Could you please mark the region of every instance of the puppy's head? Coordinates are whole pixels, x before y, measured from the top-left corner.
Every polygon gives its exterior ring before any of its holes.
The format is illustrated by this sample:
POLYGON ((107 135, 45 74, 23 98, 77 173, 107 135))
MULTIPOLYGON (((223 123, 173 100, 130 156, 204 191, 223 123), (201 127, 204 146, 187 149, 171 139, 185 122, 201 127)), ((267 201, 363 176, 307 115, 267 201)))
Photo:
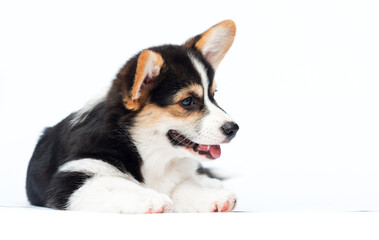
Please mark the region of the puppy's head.
POLYGON ((133 123, 129 128, 131 136, 143 158, 156 156, 162 157, 159 153, 163 154, 168 158, 192 157, 200 160, 215 159, 221 156, 220 144, 229 142, 236 134, 238 126, 217 103, 214 97, 216 86, 214 79, 215 70, 233 42, 236 30, 234 21, 226 20, 212 27, 203 33, 190 39, 183 45, 166 45, 145 50, 129 61, 119 74, 117 78, 122 79, 121 88, 122 101, 125 108, 135 113, 133 123))

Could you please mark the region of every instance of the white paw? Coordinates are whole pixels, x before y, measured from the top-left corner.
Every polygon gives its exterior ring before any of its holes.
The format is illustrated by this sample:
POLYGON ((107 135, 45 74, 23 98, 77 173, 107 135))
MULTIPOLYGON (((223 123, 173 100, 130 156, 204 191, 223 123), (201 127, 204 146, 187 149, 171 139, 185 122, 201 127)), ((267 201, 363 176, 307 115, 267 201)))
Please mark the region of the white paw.
POLYGON ((191 193, 180 193, 176 194, 173 198, 174 204, 174 211, 177 212, 227 212, 231 211, 235 208, 237 201, 236 195, 233 193, 223 189, 202 189, 204 190, 191 193))
POLYGON ((140 195, 136 195, 136 198, 132 200, 134 201, 129 201, 120 209, 120 213, 143 213, 147 214, 154 213, 158 213, 171 212, 172 210, 172 205, 173 205, 172 201, 167 195, 163 194, 153 191, 148 191, 140 195))
POLYGON ((226 190, 214 190, 216 191, 211 191, 209 194, 205 195, 200 198, 200 204, 198 207, 198 211, 201 212, 227 212, 232 211, 235 207, 237 202, 236 195, 233 193, 226 190))
MULTIPOLYGON (((233 210, 236 206, 237 204, 237 200, 235 195, 233 196, 231 196, 226 199, 217 200, 212 204, 211 205, 211 212, 229 212, 233 210)), ((206 209, 209 210, 209 209, 210 208, 206 209)))

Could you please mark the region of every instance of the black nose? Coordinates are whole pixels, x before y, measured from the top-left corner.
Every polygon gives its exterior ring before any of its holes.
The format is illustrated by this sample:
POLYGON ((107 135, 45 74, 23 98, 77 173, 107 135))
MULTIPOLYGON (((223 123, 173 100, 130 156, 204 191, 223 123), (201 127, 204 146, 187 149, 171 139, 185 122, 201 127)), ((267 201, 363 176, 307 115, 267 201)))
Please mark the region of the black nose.
POLYGON ((235 137, 236 134, 239 129, 239 127, 236 123, 232 122, 228 122, 221 127, 224 133, 227 137, 229 140, 235 137))

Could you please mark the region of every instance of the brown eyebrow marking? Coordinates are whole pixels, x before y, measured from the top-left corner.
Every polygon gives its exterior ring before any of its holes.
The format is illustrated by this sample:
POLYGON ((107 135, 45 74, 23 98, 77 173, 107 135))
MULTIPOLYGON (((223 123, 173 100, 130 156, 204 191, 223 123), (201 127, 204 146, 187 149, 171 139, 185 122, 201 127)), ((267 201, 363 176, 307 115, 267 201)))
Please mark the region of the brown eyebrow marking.
POLYGON ((212 83, 211 90, 211 94, 213 95, 217 89, 216 83, 214 78, 212 83))
POLYGON ((182 100, 191 95, 193 95, 198 98, 201 99, 203 98, 203 88, 201 85, 197 84, 193 84, 179 91, 174 97, 174 102, 178 102, 182 100))

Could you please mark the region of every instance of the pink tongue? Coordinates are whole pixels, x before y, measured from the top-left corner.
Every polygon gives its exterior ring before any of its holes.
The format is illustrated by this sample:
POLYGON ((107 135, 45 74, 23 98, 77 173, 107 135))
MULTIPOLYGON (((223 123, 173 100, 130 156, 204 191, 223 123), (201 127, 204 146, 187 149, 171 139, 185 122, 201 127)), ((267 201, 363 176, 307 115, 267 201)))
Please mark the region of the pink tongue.
POLYGON ((219 158, 221 155, 221 149, 219 145, 199 145, 197 148, 198 151, 209 152, 214 159, 219 158))

